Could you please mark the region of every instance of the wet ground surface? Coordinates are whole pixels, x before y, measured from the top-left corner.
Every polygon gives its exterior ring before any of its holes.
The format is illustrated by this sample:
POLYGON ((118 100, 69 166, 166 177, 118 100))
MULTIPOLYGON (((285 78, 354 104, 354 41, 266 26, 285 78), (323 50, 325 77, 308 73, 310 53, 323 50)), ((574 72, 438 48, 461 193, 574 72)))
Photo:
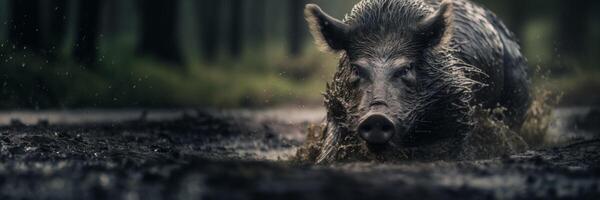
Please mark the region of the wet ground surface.
POLYGON ((433 199, 507 199, 558 198, 593 199, 600 194, 600 168, 599 111, 591 108, 561 109, 556 112, 557 122, 549 133, 557 145, 518 154, 483 160, 469 161, 408 162, 386 163, 342 163, 324 166, 317 166, 290 161, 298 147, 303 143, 305 130, 310 124, 319 122, 325 114, 319 109, 289 108, 259 111, 170 110, 152 111, 131 110, 127 111, 11 112, 0 113, 0 123, 4 124, 0 131, 0 199, 223 199, 433 199))

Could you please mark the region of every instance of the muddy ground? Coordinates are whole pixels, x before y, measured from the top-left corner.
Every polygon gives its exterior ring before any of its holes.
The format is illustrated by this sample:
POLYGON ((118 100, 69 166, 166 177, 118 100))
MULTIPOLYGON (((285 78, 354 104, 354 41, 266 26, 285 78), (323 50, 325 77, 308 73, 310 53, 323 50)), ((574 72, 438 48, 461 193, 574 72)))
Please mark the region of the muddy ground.
POLYGON ((217 111, 213 110, 137 111, 18 112, 0 113, 0 122, 5 124, 0 130, 0 199, 262 199, 460 199, 528 199, 539 198, 594 199, 600 195, 600 169, 599 110, 590 108, 560 109, 556 113, 557 122, 550 132, 556 145, 515 155, 507 155, 493 159, 469 161, 406 162, 386 163, 342 163, 325 166, 315 166, 291 161, 296 149, 303 143, 305 130, 312 123, 318 123, 324 115, 323 110, 295 108, 261 111, 217 111))

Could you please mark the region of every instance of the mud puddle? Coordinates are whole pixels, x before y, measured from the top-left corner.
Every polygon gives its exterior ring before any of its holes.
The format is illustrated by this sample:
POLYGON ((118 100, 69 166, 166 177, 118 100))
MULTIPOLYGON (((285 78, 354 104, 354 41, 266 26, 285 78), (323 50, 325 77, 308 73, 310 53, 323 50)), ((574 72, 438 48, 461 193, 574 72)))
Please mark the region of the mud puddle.
POLYGON ((598 122, 598 109, 586 108, 566 108, 555 111, 556 122, 551 129, 551 136, 556 145, 519 154, 484 160, 454 162, 446 161, 429 162, 365 163, 342 163, 325 166, 302 164, 290 161, 298 147, 303 143, 305 130, 312 124, 320 122, 325 115, 321 109, 287 108, 285 109, 221 111, 213 110, 171 110, 153 111, 133 110, 125 111, 13 112, 0 114, 0 123, 4 124, 0 131, 0 199, 259 199, 330 199, 334 198, 353 199, 379 198, 384 199, 416 198, 421 199, 446 199, 450 198, 469 199, 593 198, 600 194, 600 146, 598 122))

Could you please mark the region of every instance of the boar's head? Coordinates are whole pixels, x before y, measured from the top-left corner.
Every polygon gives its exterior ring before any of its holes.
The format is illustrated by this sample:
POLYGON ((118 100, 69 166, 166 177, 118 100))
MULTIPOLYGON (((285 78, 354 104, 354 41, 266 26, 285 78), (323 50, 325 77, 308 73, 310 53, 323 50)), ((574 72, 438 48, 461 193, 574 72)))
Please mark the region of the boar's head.
POLYGON ((313 4, 306 5, 305 14, 312 33, 317 42, 324 50, 341 54, 340 66, 325 95, 328 112, 328 126, 328 130, 326 143, 339 143, 352 141, 366 144, 370 147, 381 147, 393 145, 411 146, 455 135, 453 131, 446 131, 460 128, 468 124, 469 101, 471 97, 471 88, 476 82, 466 77, 464 70, 469 67, 452 56, 449 46, 452 33, 452 4, 445 0, 437 6, 428 5, 422 1, 406 0, 365 0, 357 4, 349 15, 342 21, 332 17, 313 4))

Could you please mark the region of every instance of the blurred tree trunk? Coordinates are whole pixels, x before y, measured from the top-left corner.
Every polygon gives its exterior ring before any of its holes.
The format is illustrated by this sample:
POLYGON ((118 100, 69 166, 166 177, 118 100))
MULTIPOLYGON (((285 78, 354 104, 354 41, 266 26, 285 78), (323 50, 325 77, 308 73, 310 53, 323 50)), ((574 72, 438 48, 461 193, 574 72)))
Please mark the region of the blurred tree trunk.
MULTIPOLYGON (((288 27, 287 25, 288 9, 283 9, 287 7, 288 1, 280 0, 266 0, 265 10, 268 11, 268 16, 265 20, 266 27, 266 34, 268 39, 266 42, 271 44, 275 43, 278 44, 282 44, 286 41, 288 33, 287 31, 288 27)), ((278 45, 270 45, 270 47, 280 46, 278 45)), ((287 50, 285 49, 278 49, 281 50, 287 50)))
MULTIPOLYGON (((98 43, 99 49, 98 53, 101 58, 107 58, 111 60, 111 63, 116 63, 117 57, 122 58, 126 53, 130 53, 122 46, 118 44, 118 39, 121 34, 120 25, 127 17, 121 15, 120 10, 122 5, 123 0, 104 0, 102 3, 100 18, 100 29, 99 31, 102 36, 101 40, 98 43)), ((99 59, 100 62, 104 61, 104 59, 99 59)))
POLYGON ((197 4, 198 8, 197 9, 199 13, 199 22, 198 26, 200 30, 201 37, 200 42, 201 42, 200 47, 205 59, 210 62, 214 61, 218 54, 219 40, 220 42, 219 31, 219 21, 218 16, 222 5, 221 0, 199 0, 197 4))
MULTIPOLYGON (((591 12, 590 7, 585 0, 574 0, 570 1, 561 1, 560 4, 558 38, 560 55, 563 60, 567 58, 567 65, 572 64, 574 60, 578 64, 586 64, 581 61, 586 60, 583 56, 585 55, 586 43, 587 43, 585 35, 589 32, 587 17, 591 12)), ((575 66, 566 66, 570 68, 575 66)))
POLYGON ((0 44, 2 44, 7 47, 7 44, 5 43, 8 38, 8 33, 9 23, 8 23, 11 11, 10 10, 10 1, 8 0, 0 0, 0 44))
POLYGON ((234 59, 238 59, 241 55, 243 47, 243 8, 243 4, 242 0, 232 0, 230 5, 231 7, 231 14, 229 34, 229 53, 234 59))
POLYGON ((67 21, 66 17, 67 7, 67 0, 41 0, 41 23, 40 27, 42 35, 43 45, 48 57, 51 59, 56 57, 58 50, 64 39, 66 31, 66 27, 67 21))
POLYGON ((40 0, 13 0, 10 2, 11 6, 10 34, 9 35, 10 39, 15 46, 20 49, 26 49, 35 51, 39 52, 41 48, 41 40, 39 26, 40 28, 40 17, 39 12, 40 4, 40 0))
POLYGON ((224 58, 227 59, 231 54, 231 46, 232 41, 230 35, 231 37, 233 29, 231 25, 233 17, 232 11, 232 7, 234 0, 220 0, 220 9, 218 12, 216 19, 218 24, 219 24, 218 28, 219 40, 217 41, 218 51, 218 57, 222 59, 224 58))
POLYGON ((528 1, 516 0, 509 0, 506 2, 509 6, 509 16, 510 14, 509 20, 507 23, 507 25, 512 32, 516 35, 519 40, 523 40, 523 34, 525 24, 527 21, 527 13, 529 12, 528 7, 529 9, 529 3, 528 1))
POLYGON ((102 15, 101 13, 102 18, 101 29, 102 34, 106 37, 106 36, 110 37, 117 33, 118 32, 119 26, 119 22, 123 16, 119 16, 119 4, 122 0, 104 0, 102 7, 102 15))
POLYGON ((134 0, 104 0, 103 2, 101 14, 101 20, 100 32, 102 36, 100 43, 100 51, 104 56, 108 53, 118 57, 130 57, 134 53, 136 46, 134 39, 132 39, 136 33, 137 12, 135 12, 136 5, 134 0))
POLYGON ((600 24, 600 12, 597 12, 600 8, 600 1, 593 1, 592 5, 590 9, 592 11, 596 11, 596 12, 592 12, 589 18, 591 20, 589 24, 596 24, 596 26, 592 26, 589 36, 589 42, 587 42, 588 46, 588 62, 592 65, 589 67, 595 67, 596 70, 600 68, 600 57, 597 56, 600 55, 600 45, 596 45, 600 43, 600 26, 597 26, 597 24, 600 24))
POLYGON ((305 0, 289 0, 288 8, 289 16, 288 21, 289 19, 288 26, 288 33, 289 53, 293 56, 298 56, 301 52, 305 37, 305 28, 306 24, 304 23, 303 10, 305 4, 305 0))
POLYGON ((253 0, 255 1, 250 1, 247 5, 249 11, 247 15, 248 16, 247 29, 248 30, 247 34, 250 41, 248 42, 253 48, 257 48, 261 49, 264 47, 265 43, 266 30, 265 26, 266 20, 266 0, 253 0))
POLYGON ((177 38, 177 26, 178 22, 177 18, 178 14, 178 0, 169 1, 163 0, 139 0, 137 1, 141 15, 141 37, 140 44, 138 47, 138 52, 143 55, 152 56, 161 60, 175 63, 176 64, 183 64, 183 58, 177 38))
POLYGON ((79 2, 78 9, 78 22, 76 28, 76 33, 77 31, 75 42, 74 55, 77 61, 83 64, 89 65, 93 65, 97 58, 98 45, 99 33, 99 25, 100 0, 88 0, 79 2))

